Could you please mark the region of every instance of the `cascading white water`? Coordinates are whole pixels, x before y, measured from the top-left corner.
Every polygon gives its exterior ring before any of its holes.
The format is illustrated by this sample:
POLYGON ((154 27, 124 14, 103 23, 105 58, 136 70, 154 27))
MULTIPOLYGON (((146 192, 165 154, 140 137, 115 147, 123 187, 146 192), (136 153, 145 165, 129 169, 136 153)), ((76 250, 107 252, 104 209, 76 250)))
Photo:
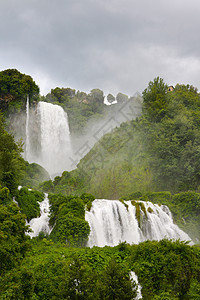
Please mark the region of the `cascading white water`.
POLYGON ((41 150, 39 154, 35 159, 35 162, 39 164, 45 168, 51 176, 61 173, 66 170, 70 170, 70 158, 72 153, 71 148, 70 133, 68 123, 68 119, 67 115, 64 111, 61 106, 49 103, 43 102, 38 102, 37 112, 40 119, 41 141, 41 150))
POLYGON ((31 219, 31 221, 26 225, 29 225, 33 232, 31 232, 29 233, 30 237, 36 237, 41 231, 45 233, 49 234, 51 230, 49 226, 49 215, 50 209, 49 205, 48 194, 45 193, 45 197, 43 201, 39 203, 40 205, 40 217, 31 219))
POLYGON ((135 272, 131 271, 130 273, 130 277, 137 285, 137 294, 135 298, 133 299, 137 300, 142 299, 142 294, 141 292, 142 288, 138 281, 138 278, 135 272))
POLYGON ((96 199, 93 203, 90 212, 86 212, 85 218, 89 223, 91 230, 89 237, 88 245, 89 247, 96 246, 102 247, 106 245, 110 246, 114 246, 121 242, 133 243, 137 244, 140 242, 147 240, 160 240, 166 238, 175 240, 179 239, 183 241, 191 241, 190 237, 175 224, 173 222, 172 216, 167 206, 161 205, 161 206, 148 202, 142 202, 145 208, 145 214, 141 209, 140 214, 142 219, 139 226, 136 216, 136 207, 129 201, 124 201, 124 204, 117 200, 96 199))
POLYGON ((25 151, 25 158, 28 162, 29 159, 30 149, 30 141, 29 126, 29 96, 27 96, 26 109, 26 136, 25 151))

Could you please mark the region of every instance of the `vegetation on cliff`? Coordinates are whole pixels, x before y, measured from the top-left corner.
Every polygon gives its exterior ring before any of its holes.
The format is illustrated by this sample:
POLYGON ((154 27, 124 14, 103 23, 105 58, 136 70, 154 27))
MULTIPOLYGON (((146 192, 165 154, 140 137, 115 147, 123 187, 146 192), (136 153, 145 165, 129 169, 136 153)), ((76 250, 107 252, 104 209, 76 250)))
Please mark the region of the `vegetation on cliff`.
POLYGON ((9 190, 5 186, 3 189, 0 185, 0 241, 1 239, 0 246, 0 273, 2 277, 5 272, 9 271, 13 268, 18 266, 24 257, 25 254, 29 247, 29 237, 27 237, 25 233, 27 232, 28 228, 25 222, 25 216, 20 212, 18 207, 12 200, 9 190))
POLYGON ((90 232, 90 228, 88 223, 85 219, 85 209, 87 209, 87 205, 91 206, 91 202, 95 199, 92 195, 88 194, 84 194, 79 197, 75 196, 65 196, 61 194, 49 194, 49 198, 51 207, 50 216, 50 220, 49 222, 53 229, 50 235, 51 239, 56 242, 61 242, 65 243, 70 246, 74 246, 78 247, 85 246, 90 232))
POLYGON ((25 74, 20 73, 17 69, 8 69, 0 72, 0 110, 6 114, 7 116, 11 113, 16 113, 24 109, 25 109, 27 97, 28 95, 31 105, 35 101, 37 101, 39 96, 39 88, 30 76, 25 74))
POLYGON ((25 167, 25 164, 23 159, 21 156, 22 149, 22 145, 20 142, 15 144, 14 137, 5 130, 5 125, 4 120, 1 114, 0 115, 0 183, 3 187, 7 187, 12 192, 14 192, 17 188, 23 175, 23 171, 25 167))

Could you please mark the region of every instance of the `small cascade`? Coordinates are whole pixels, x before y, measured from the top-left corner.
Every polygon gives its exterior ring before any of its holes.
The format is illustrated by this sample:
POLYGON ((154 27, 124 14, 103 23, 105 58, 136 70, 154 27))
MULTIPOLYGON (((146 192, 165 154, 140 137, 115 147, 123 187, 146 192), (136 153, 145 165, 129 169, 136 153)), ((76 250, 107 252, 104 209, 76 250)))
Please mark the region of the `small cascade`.
POLYGON ((89 237, 88 245, 89 247, 96 246, 102 247, 106 245, 111 246, 115 246, 121 242, 125 242, 132 244, 137 244, 146 240, 160 240, 165 238, 175 240, 179 239, 183 241, 191 241, 190 237, 175 224, 173 222, 172 216, 167 206, 162 205, 162 206, 157 205, 150 202, 136 201, 134 203, 142 203, 144 209, 140 209, 140 221, 138 222, 136 215, 136 206, 130 201, 124 201, 124 204, 117 200, 96 199, 93 202, 90 212, 86 212, 85 218, 89 223, 91 230, 89 237))
POLYGON ((29 109, 29 95, 27 95, 26 110, 26 135, 25 150, 25 158, 28 162, 29 161, 30 151, 30 141, 29 126, 29 120, 30 116, 29 109))
POLYGON ((137 300, 142 299, 142 295, 141 290, 142 288, 138 281, 138 278, 135 272, 131 271, 130 273, 130 277, 137 285, 137 294, 135 298, 133 299, 137 300))
POLYGON ((48 194, 45 193, 45 198, 42 202, 38 203, 40 204, 40 217, 36 218, 34 218, 26 225, 29 225, 33 232, 31 232, 29 233, 30 237, 36 237, 41 231, 45 233, 49 234, 51 230, 49 226, 49 215, 50 209, 48 197, 48 194))
POLYGON ((72 153, 71 149, 71 145, 70 134, 68 123, 68 116, 64 111, 61 106, 49 103, 43 102, 39 102, 37 112, 39 116, 40 122, 40 135, 41 147, 40 153, 37 157, 35 162, 39 164, 45 168, 52 177, 59 174, 66 170, 70 170, 71 163, 70 158, 72 153))

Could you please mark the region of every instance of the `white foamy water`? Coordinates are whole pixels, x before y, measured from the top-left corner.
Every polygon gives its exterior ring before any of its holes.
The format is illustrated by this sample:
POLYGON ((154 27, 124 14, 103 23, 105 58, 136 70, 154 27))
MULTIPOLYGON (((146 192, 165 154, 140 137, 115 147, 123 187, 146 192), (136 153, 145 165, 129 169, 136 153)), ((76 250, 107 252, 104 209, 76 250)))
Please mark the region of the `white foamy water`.
POLYGON ((146 216, 141 209, 140 214, 142 219, 139 226, 136 216, 136 209, 134 205, 132 205, 131 201, 125 201, 126 206, 118 200, 95 199, 93 202, 90 212, 86 212, 85 218, 89 223, 91 230, 89 237, 88 245, 89 247, 96 246, 102 247, 106 245, 111 246, 115 246, 121 242, 126 242, 132 244, 137 244, 146 240, 160 240, 165 238, 175 240, 179 239, 182 241, 191 241, 190 237, 177 226, 173 221, 172 215, 167 206, 161 206, 148 202, 143 202, 146 212, 146 216))
POLYGON ((130 274, 130 278, 134 280, 137 285, 137 294, 135 298, 133 299, 137 300, 142 299, 142 295, 141 290, 142 288, 138 281, 138 278, 135 272, 131 271, 130 274))
POLYGON ((68 122, 68 117, 66 113, 61 106, 49 103, 43 102, 39 102, 37 106, 37 112, 36 114, 32 112, 32 121, 31 125, 29 119, 29 101, 27 97, 26 114, 26 132, 25 155, 25 159, 30 163, 36 163, 40 165, 47 170, 47 171, 52 178, 57 175, 61 175, 63 171, 68 171, 72 169, 71 163, 72 151, 70 133, 68 122))
POLYGON ((44 102, 39 102, 38 107, 38 113, 40 117, 41 139, 41 153, 38 159, 38 163, 46 169, 50 175, 61 173, 66 170, 69 170, 70 164, 71 148, 70 133, 68 123, 68 119, 67 115, 64 111, 61 106, 48 103, 44 102))
POLYGON ((48 197, 48 194, 45 193, 45 197, 43 201, 39 203, 40 205, 40 217, 31 219, 31 221, 26 225, 29 225, 33 232, 31 232, 29 233, 30 237, 36 237, 41 231, 45 233, 49 234, 51 230, 49 226, 49 215, 50 209, 48 197))

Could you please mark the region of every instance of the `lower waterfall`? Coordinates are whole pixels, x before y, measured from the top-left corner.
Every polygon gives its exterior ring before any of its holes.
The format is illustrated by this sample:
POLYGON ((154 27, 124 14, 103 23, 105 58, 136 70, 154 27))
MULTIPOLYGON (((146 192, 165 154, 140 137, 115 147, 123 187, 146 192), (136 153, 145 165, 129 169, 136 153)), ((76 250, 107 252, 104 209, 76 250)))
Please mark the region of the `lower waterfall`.
POLYGON ((89 237, 88 245, 89 247, 96 246, 103 247, 106 245, 111 246, 115 246, 121 242, 126 242, 132 244, 137 244, 146 240, 160 240, 165 238, 175 240, 179 239, 182 241, 191 241, 190 237, 177 226, 173 221, 172 215, 168 207, 164 205, 159 206, 150 202, 134 201, 134 203, 142 203, 144 209, 140 209, 140 222, 136 217, 136 206, 130 201, 124 201, 124 203, 117 200, 95 199, 92 204, 91 210, 86 212, 85 218, 89 223, 91 230, 89 237))
MULTIPOLYGON (((96 246, 102 247, 106 246, 115 246, 122 242, 126 242, 130 244, 137 244, 146 240, 154 240, 169 239, 173 240, 190 241, 192 245, 190 237, 176 225, 173 221, 172 215, 168 207, 164 205, 159 206, 150 202, 138 201, 133 202, 137 205, 142 204, 140 207, 140 220, 137 219, 136 214, 136 206, 132 204, 132 201, 124 201, 124 203, 116 200, 95 199, 90 210, 85 212, 85 219, 89 224, 91 229, 87 246, 91 247, 96 246)), ((49 225, 49 217, 50 207, 47 193, 45 195, 45 199, 40 203, 40 217, 32 219, 28 224, 33 231, 28 234, 32 237, 36 236, 42 231, 48 234, 52 231, 49 225)))

